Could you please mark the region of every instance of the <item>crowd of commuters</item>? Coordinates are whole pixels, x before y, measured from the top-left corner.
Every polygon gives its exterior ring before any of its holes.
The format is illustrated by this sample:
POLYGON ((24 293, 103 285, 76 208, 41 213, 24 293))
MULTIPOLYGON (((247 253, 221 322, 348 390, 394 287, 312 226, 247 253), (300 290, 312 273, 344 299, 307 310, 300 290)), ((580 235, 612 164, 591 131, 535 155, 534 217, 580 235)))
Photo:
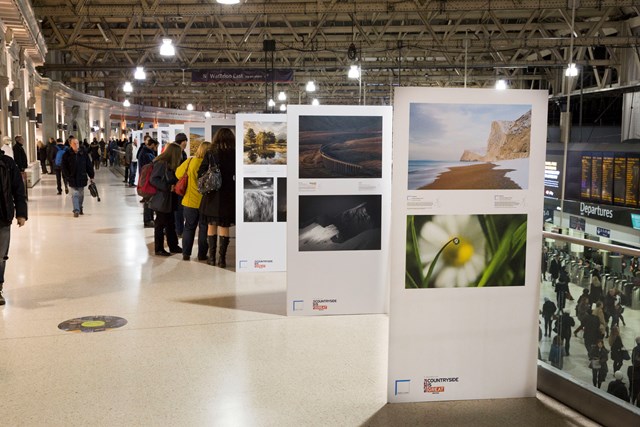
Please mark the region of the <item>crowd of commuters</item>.
MULTIPOLYGON (((624 315, 625 308, 629 303, 627 294, 620 284, 620 280, 612 281, 608 270, 594 260, 580 259, 577 267, 585 277, 574 277, 573 282, 568 269, 569 255, 560 251, 553 252, 544 248, 543 253, 542 272, 543 286, 550 286, 547 295, 551 291, 556 294, 555 302, 545 297, 540 310, 541 324, 540 337, 552 337, 547 360, 558 369, 566 368, 564 359, 575 353, 570 346, 571 339, 581 338, 585 349, 579 348, 579 356, 585 356, 586 364, 591 373, 591 381, 594 387, 600 388, 611 378, 606 388, 609 393, 632 404, 640 406, 640 336, 636 337, 633 345, 626 345, 621 334, 621 327, 626 327, 624 315), (576 300, 571 293, 570 283, 578 286, 582 285, 582 292, 576 300), (573 310, 568 306, 575 301, 573 310)), ((640 278, 640 271, 637 258, 624 258, 622 262, 622 274, 635 284, 640 278)))

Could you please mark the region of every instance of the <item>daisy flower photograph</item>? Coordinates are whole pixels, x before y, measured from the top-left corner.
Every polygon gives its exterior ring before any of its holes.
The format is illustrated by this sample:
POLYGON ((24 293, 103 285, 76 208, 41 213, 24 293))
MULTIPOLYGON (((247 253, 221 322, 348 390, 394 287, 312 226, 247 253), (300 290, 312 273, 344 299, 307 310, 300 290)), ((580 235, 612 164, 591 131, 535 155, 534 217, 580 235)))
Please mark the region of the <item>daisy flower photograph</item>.
POLYGON ((525 280, 527 214, 514 215, 437 215, 433 216, 419 215, 407 217, 407 241, 405 289, 440 288, 490 287, 501 286, 524 286, 525 280))

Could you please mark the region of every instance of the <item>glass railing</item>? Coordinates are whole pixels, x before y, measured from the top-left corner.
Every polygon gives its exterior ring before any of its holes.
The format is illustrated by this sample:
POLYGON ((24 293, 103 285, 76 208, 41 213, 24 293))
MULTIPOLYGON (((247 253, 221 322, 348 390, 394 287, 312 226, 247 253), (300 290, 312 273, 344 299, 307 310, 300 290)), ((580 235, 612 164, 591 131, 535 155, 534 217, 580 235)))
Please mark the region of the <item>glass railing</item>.
POLYGON ((598 393, 605 392, 613 397, 612 401, 635 410, 640 403, 640 268, 638 264, 640 249, 549 232, 542 232, 544 238, 540 301, 539 359, 544 363, 562 371, 584 387, 598 393))

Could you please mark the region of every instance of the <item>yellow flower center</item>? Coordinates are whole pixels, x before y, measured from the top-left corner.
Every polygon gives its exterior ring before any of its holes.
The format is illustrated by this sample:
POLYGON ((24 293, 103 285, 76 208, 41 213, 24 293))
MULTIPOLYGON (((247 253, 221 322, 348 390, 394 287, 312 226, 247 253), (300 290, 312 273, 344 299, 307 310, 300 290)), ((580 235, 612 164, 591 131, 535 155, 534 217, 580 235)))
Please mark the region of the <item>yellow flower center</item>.
POLYGON ((460 243, 457 245, 453 242, 449 243, 444 250, 442 255, 444 260, 447 264, 452 266, 459 267, 465 264, 470 260, 474 253, 474 246, 463 239, 460 239, 460 243))

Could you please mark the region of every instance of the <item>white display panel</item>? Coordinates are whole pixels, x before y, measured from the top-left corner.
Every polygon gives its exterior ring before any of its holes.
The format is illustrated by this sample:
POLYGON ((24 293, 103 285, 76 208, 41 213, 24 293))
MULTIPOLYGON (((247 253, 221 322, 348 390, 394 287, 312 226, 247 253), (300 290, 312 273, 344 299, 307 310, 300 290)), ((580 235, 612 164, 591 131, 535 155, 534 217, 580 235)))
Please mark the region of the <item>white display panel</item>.
POLYGON ((236 266, 236 272, 286 271, 286 210, 287 202, 286 197, 287 153, 287 116, 283 114, 237 114, 236 119, 236 266))
POLYGON ((381 313, 386 311, 388 294, 388 258, 390 217, 392 108, 388 107, 340 106, 290 106, 288 111, 287 254, 287 314, 292 315, 315 315, 381 313))
POLYGON ((408 402, 469 399, 535 397, 538 325, 537 320, 543 201, 543 183, 547 111, 547 91, 460 89, 398 88, 394 95, 394 137, 393 204, 388 402, 408 402))

